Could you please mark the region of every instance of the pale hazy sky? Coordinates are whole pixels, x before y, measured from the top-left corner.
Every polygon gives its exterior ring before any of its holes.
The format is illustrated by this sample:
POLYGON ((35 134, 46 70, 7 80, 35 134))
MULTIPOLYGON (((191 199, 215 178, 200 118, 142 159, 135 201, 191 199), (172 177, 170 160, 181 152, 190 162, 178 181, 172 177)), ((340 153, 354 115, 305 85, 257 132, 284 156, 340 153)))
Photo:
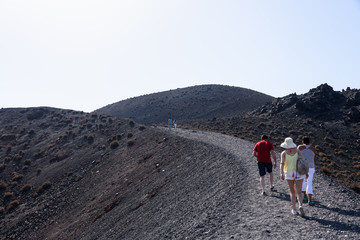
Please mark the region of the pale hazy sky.
POLYGON ((360 88, 360 0, 133 0, 0 0, 0 107, 25 107, 48 106, 89 112, 109 104, 132 97, 173 89, 204 84, 220 84, 248 88, 276 97, 281 97, 295 92, 301 94, 325 82, 338 91, 347 87, 360 88))

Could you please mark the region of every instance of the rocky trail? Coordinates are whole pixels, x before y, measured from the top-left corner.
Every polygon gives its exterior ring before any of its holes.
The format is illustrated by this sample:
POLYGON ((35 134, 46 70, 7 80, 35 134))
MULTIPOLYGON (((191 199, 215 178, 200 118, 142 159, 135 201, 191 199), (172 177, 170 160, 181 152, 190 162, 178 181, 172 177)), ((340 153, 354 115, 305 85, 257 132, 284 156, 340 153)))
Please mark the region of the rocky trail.
MULTIPOLYGON (((199 217, 198 224, 190 231, 182 236, 186 239, 309 239, 360 239, 360 196, 354 192, 317 171, 314 178, 314 196, 315 206, 304 205, 306 215, 303 219, 299 216, 294 216, 290 213, 291 209, 289 191, 286 182, 280 179, 278 167, 274 171, 274 177, 275 191, 271 192, 269 188, 268 175, 266 177, 267 194, 263 197, 260 193, 259 178, 255 159, 252 155, 253 143, 237 138, 217 133, 178 129, 161 129, 179 137, 198 141, 213 146, 214 150, 221 148, 234 157, 224 159, 218 167, 220 174, 213 177, 217 180, 227 184, 224 190, 218 189, 217 195, 208 199, 215 204, 203 203, 207 208, 199 217)), ((276 152, 277 160, 279 167, 280 153, 276 152)), ((169 238, 176 238, 175 235, 169 238)))

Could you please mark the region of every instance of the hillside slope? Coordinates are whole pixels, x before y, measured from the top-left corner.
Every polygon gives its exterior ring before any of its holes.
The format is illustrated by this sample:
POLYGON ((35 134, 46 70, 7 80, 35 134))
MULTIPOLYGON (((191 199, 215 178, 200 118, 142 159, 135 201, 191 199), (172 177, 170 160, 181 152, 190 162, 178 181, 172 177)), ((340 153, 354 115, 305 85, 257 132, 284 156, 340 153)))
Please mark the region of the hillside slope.
POLYGON ((251 90, 242 88, 219 85, 201 85, 199 86, 189 87, 141 96, 114 103, 97 110, 95 112, 121 118, 132 118, 137 122, 149 125, 156 123, 166 123, 168 118, 171 117, 181 123, 191 120, 195 120, 202 121, 227 116, 232 116, 253 110, 257 107, 273 100, 273 97, 251 90))
POLYGON ((251 153, 253 143, 225 135, 192 131, 162 129, 141 126, 135 123, 99 115, 56 109, 37 108, 33 109, 1 109, 1 157, 4 165, 1 169, 1 180, 6 185, 1 191, 3 211, 0 216, 0 239, 127 239, 131 240, 156 239, 250 239, 280 238, 286 234, 292 238, 326 239, 359 238, 360 226, 359 196, 319 173, 316 177, 316 207, 306 208, 307 218, 294 217, 290 213, 290 203, 286 184, 280 181, 276 170, 276 192, 269 192, 266 200, 259 197, 257 168, 251 153), (297 231, 292 231, 294 224, 301 226, 297 231), (24 188, 28 183, 31 188, 24 188))
POLYGON ((270 136, 271 140, 280 152, 280 145, 286 137, 292 137, 296 144, 301 144, 303 136, 309 136, 313 144, 318 149, 318 158, 317 165, 319 170, 352 188, 360 194, 360 90, 356 89, 348 89, 341 91, 334 91, 332 87, 326 84, 322 84, 316 88, 312 89, 307 93, 301 95, 293 94, 280 98, 274 99, 271 103, 266 104, 251 112, 245 115, 228 118, 219 119, 216 121, 200 122, 192 123, 189 128, 198 128, 209 131, 215 131, 239 137, 250 141, 257 142, 262 134, 266 134, 270 136))
POLYGON ((163 179, 157 176, 161 173, 159 166, 168 165, 167 157, 171 154, 167 142, 173 142, 161 133, 155 132, 131 121, 125 121, 101 115, 49 108, 30 108, 28 109, 0 109, 0 172, 0 225, 1 239, 65 239, 74 237, 86 227, 89 227, 114 207, 120 204, 125 211, 131 211, 137 204, 141 204, 142 197, 163 184, 163 179))

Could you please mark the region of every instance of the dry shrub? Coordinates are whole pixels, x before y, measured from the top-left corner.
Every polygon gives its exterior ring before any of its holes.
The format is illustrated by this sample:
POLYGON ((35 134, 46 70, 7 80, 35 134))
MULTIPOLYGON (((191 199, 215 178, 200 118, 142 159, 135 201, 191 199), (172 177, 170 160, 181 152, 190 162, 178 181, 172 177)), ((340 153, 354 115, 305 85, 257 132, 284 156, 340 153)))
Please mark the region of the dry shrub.
POLYGON ((324 166, 320 168, 320 172, 321 172, 327 175, 330 175, 331 172, 330 171, 327 167, 324 166))
POLYGON ((22 159, 22 155, 18 154, 16 154, 15 156, 14 154, 13 161, 18 162, 22 159))
POLYGON ((5 157, 4 162, 7 163, 11 161, 11 157, 7 156, 9 157, 5 157))
POLYGON ((8 200, 9 199, 12 197, 13 197, 14 193, 13 195, 13 192, 5 192, 3 196, 4 200, 8 200))
POLYGON ((350 183, 350 188, 354 190, 356 193, 360 194, 360 182, 356 182, 351 184, 350 183))
POLYGON ((39 188, 38 187, 37 194, 39 194, 43 193, 43 192, 51 187, 51 182, 49 181, 44 182, 39 188))
POLYGON ((141 131, 145 129, 145 126, 144 125, 140 125, 139 127, 139 131, 140 129, 141 131))
POLYGON ((335 148, 335 153, 334 151, 335 155, 344 155, 344 152, 340 150, 336 149, 335 148))
POLYGON ((27 159, 24 161, 24 165, 30 166, 31 164, 31 159, 27 159))
POLYGON ((3 190, 5 190, 7 186, 7 184, 3 181, 1 181, 0 184, 0 191, 3 190))
POLYGON ((5 208, 4 207, 0 207, 0 215, 3 215, 5 212, 5 208))
POLYGON ((134 120, 130 118, 128 121, 129 125, 132 127, 136 126, 135 125, 135 124, 134 120))
POLYGON ((127 146, 129 146, 129 147, 134 145, 135 141, 133 140, 128 140, 127 142, 127 146))
POLYGON ((28 167, 30 166, 26 165, 24 167, 23 165, 22 171, 25 172, 30 168, 28 167))
POLYGON ((113 149, 117 148, 119 146, 119 142, 116 140, 112 141, 110 144, 110 148, 113 149))
POLYGON ((0 171, 4 170, 5 168, 5 164, 0 164, 0 171))
POLYGON ((50 162, 51 163, 58 162, 63 160, 69 157, 71 154, 70 152, 63 150, 61 151, 60 151, 51 157, 50 162))
POLYGON ((45 157, 44 156, 44 152, 40 152, 40 151, 36 153, 35 153, 33 157, 35 160, 38 159, 45 157))
POLYGON ((331 160, 327 157, 323 157, 321 158, 322 160, 323 161, 327 162, 331 160))
POLYGON ((12 180, 12 181, 16 181, 20 180, 25 176, 22 174, 15 174, 15 175, 12 180))
POLYGON ((297 133, 297 131, 293 130, 291 130, 288 132, 292 135, 296 135, 297 133))
POLYGON ((127 134, 127 138, 129 138, 133 137, 133 133, 132 132, 128 132, 127 134))
POLYGON ((330 137, 326 136, 325 135, 324 140, 325 142, 332 143, 333 141, 330 137))
POLYGON ((8 206, 8 209, 9 211, 14 209, 15 208, 19 205, 19 200, 13 200, 15 201, 11 201, 8 206))
POLYGON ((331 161, 330 162, 328 165, 328 167, 334 166, 335 164, 335 162, 331 161))
POLYGON ((21 188, 21 192, 25 193, 26 192, 30 191, 32 187, 31 186, 30 184, 26 184, 21 188))
POLYGON ((87 136, 85 136, 86 140, 89 144, 92 144, 94 141, 94 137, 91 135, 87 136))
POLYGON ((37 171, 37 175, 39 175, 41 172, 41 168, 37 168, 36 173, 37 171))

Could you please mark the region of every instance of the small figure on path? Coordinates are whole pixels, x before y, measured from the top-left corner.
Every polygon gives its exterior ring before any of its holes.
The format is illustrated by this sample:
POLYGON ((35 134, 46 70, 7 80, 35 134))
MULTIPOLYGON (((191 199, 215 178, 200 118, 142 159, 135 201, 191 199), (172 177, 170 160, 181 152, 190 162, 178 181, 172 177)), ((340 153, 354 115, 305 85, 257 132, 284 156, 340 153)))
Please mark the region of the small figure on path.
POLYGON ((282 180, 286 179, 290 190, 290 195, 292 208, 291 213, 296 216, 298 213, 296 210, 296 195, 297 197, 299 206, 300 216, 306 216, 302 204, 302 192, 301 194, 302 184, 306 174, 302 175, 296 172, 296 166, 298 158, 302 156, 301 152, 297 149, 296 143, 295 145, 292 138, 288 137, 280 146, 285 149, 281 154, 280 173, 282 180))
POLYGON ((172 127, 172 119, 171 116, 168 120, 168 125, 170 130, 172 127))
POLYGON ((257 159, 258 168, 260 176, 260 184, 262 191, 262 195, 265 195, 265 179, 266 171, 269 173, 270 189, 272 192, 274 189, 273 180, 273 176, 272 167, 276 168, 276 156, 274 150, 273 144, 272 143, 268 141, 268 136, 263 134, 261 138, 262 140, 256 144, 253 150, 253 154, 257 159), (274 164, 272 163, 271 158, 272 157, 274 161, 274 164))
POLYGON ((175 118, 174 123, 174 127, 176 130, 177 126, 177 123, 175 118))
POLYGON ((309 202, 307 203, 311 206, 315 205, 312 199, 313 191, 313 179, 315 171, 316 155, 316 151, 314 147, 310 145, 310 141, 309 137, 303 137, 302 143, 304 144, 298 146, 298 148, 301 152, 304 158, 308 160, 309 166, 309 171, 307 176, 303 182, 302 187, 303 197, 303 201, 304 203, 309 202))

